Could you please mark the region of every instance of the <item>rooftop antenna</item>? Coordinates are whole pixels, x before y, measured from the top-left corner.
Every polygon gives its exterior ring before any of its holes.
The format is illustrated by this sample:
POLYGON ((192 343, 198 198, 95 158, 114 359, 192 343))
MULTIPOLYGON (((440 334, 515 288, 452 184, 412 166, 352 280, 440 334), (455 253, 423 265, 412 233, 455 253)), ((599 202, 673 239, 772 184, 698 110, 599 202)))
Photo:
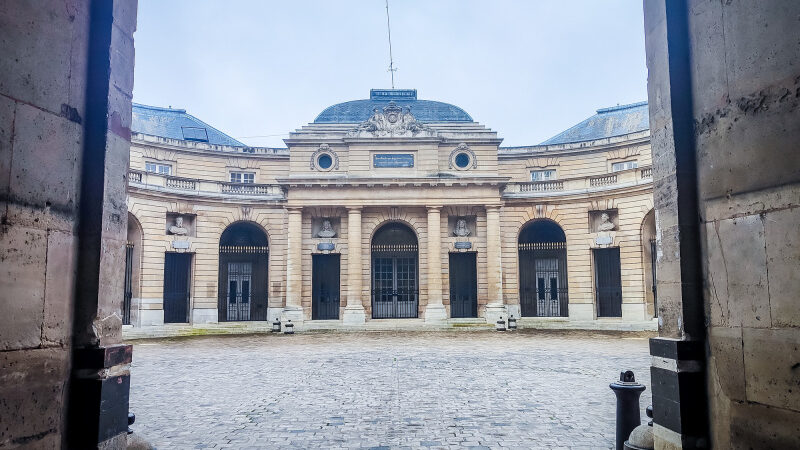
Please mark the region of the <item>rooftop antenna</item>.
POLYGON ((388 0, 385 0, 386 8, 388 37, 389 47, 390 63, 388 71, 391 73, 391 85, 393 90, 395 88, 394 79, 394 72, 398 70, 393 65, 393 61, 391 39, 391 35, 389 15, 389 9, 388 0))

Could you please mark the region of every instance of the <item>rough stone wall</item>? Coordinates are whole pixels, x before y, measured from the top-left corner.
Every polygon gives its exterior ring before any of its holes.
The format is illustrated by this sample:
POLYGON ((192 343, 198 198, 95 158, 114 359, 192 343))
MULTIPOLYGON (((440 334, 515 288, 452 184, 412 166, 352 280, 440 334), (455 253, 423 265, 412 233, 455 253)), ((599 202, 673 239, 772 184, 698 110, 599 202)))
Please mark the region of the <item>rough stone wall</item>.
POLYGON ((2 222, 0 226, 0 400, 0 447, 22 445, 59 448, 64 432, 64 408, 69 370, 79 191, 85 110, 86 62, 88 54, 89 10, 85 2, 40 1, 0 5, 0 190, 2 222))
MULTIPOLYGON (((136 2, 110 3, 103 10, 104 30, 98 30, 91 18, 93 14, 91 1, 45 1, 37 2, 7 2, 0 6, 0 212, 0 419, 0 447, 58 448, 65 445, 67 424, 66 410, 73 346, 96 346, 118 342, 122 276, 115 275, 118 260, 124 262, 125 222, 125 172, 127 168, 133 64, 132 34, 136 23, 136 2), (79 237, 88 234, 81 220, 87 207, 101 215, 103 234, 89 250, 101 264, 98 284, 80 285, 78 258, 79 237), (104 65, 108 72, 90 73, 90 38, 96 31, 104 31, 110 42, 95 43, 96 50, 107 55, 104 65), (86 147, 91 138, 99 142, 100 168, 87 176, 86 147), (80 193, 88 178, 104 187, 96 198, 87 199, 80 193), (106 91, 102 108, 92 107, 88 92, 99 85, 106 91), (102 123, 95 129, 88 127, 90 110, 99 110, 102 123)), ((87 401, 82 407, 89 423, 115 400, 104 406, 87 401)), ((107 439, 84 428, 72 435, 87 434, 91 442, 107 439)), ((113 443, 124 445, 124 435, 113 443)))
POLYGON ((704 281, 710 353, 708 364, 708 384, 711 412, 711 439, 716 448, 800 448, 800 280, 800 150, 800 3, 793 0, 774 0, 765 2, 735 1, 720 2, 694 1, 689 3, 692 85, 703 249, 704 281))

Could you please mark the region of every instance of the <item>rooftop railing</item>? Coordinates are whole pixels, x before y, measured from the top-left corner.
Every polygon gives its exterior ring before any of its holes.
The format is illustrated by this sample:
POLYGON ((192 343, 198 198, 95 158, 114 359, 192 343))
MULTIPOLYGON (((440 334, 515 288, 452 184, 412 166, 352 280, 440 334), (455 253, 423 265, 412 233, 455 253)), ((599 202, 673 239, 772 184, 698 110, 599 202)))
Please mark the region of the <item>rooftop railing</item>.
POLYGON ((649 181, 652 177, 652 168, 648 167, 627 170, 608 174, 569 178, 559 180, 520 182, 511 182, 506 185, 504 194, 524 196, 528 194, 555 193, 573 191, 605 189, 612 189, 616 186, 641 183, 649 181))
POLYGON ((224 196, 245 196, 279 198, 285 198, 282 186, 275 184, 233 183, 210 180, 205 180, 179 177, 135 170, 130 170, 128 178, 129 184, 141 188, 148 188, 172 191, 179 193, 193 193, 197 195, 224 196))

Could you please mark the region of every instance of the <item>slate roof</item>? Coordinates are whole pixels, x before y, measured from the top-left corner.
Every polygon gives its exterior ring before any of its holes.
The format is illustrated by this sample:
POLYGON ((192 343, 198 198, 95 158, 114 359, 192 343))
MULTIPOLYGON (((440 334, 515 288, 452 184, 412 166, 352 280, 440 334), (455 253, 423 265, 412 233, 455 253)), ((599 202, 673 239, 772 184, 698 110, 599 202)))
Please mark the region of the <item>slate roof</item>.
POLYGON ((625 105, 621 105, 597 110, 596 114, 568 129, 543 142, 542 145, 549 145, 585 141, 622 135, 649 129, 649 118, 648 105, 646 101, 625 105))
POLYGON ((376 107, 380 110, 393 100, 398 106, 411 108, 411 112, 416 119, 422 122, 473 122, 472 118, 462 109, 451 104, 435 101, 417 99, 417 93, 415 89, 371 89, 369 99, 350 101, 333 105, 322 111, 315 119, 313 123, 358 123, 368 120, 376 107))
POLYGON ((217 145, 240 146, 244 148, 245 144, 222 132, 189 114, 183 109, 164 108, 133 103, 132 130, 134 132, 168 138, 198 142, 206 142, 217 145))

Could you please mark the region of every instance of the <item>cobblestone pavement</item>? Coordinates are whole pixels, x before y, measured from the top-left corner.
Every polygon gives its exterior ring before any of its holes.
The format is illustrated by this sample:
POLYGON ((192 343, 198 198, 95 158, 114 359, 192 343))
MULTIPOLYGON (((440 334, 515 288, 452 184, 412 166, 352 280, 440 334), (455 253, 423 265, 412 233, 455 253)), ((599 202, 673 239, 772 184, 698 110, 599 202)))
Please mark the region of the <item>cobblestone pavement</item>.
POLYGON ((318 333, 200 338, 135 342, 130 404, 137 417, 134 429, 161 449, 174 448, 523 448, 611 448, 614 443, 615 398, 608 386, 624 368, 634 370, 638 380, 648 386, 641 400, 642 410, 650 401, 648 344, 646 338, 586 333, 533 332, 519 331, 512 333, 450 331, 440 332, 318 333))

